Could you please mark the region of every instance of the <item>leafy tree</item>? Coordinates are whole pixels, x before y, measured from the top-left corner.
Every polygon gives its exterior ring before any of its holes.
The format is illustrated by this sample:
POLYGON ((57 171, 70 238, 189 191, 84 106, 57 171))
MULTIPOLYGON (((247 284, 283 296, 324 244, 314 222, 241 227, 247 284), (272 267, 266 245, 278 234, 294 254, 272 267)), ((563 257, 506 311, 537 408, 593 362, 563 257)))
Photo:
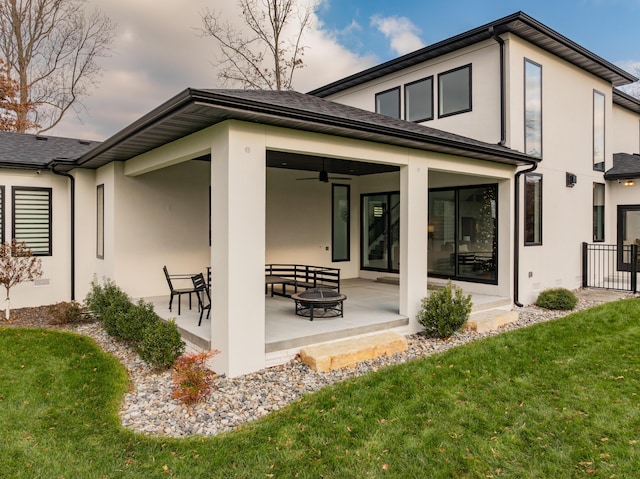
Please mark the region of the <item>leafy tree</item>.
POLYGON ((238 84, 247 89, 291 90, 294 72, 303 66, 302 58, 305 47, 301 45, 302 35, 308 27, 314 6, 300 7, 295 0, 238 0, 237 5, 244 23, 249 31, 239 30, 221 18, 221 14, 206 9, 202 15, 203 27, 200 32, 206 37, 213 37, 217 42, 219 53, 217 65, 221 67, 219 77, 225 85, 238 84))
POLYGON ((17 96, 18 87, 16 83, 8 77, 3 61, 0 58, 0 130, 5 131, 17 131, 21 129, 25 130, 36 126, 32 124, 23 116, 27 122, 27 126, 19 125, 18 120, 18 111, 24 108, 31 109, 31 104, 20 105, 16 98, 17 96))
POLYGON ((40 258, 33 257, 31 251, 24 242, 18 243, 14 238, 11 242, 7 242, 0 244, 0 285, 5 287, 7 296, 6 301, 5 319, 10 319, 10 291, 13 286, 26 281, 32 281, 42 276, 41 262, 40 258))
POLYGON ((89 93, 91 87, 95 85, 100 72, 97 59, 109 53, 115 26, 109 19, 98 11, 86 16, 83 7, 86 0, 3 0, 0 4, 0 56, 6 64, 7 76, 16 86, 15 130, 21 132, 36 128, 41 132, 52 129, 70 108, 80 105, 80 98, 89 93))

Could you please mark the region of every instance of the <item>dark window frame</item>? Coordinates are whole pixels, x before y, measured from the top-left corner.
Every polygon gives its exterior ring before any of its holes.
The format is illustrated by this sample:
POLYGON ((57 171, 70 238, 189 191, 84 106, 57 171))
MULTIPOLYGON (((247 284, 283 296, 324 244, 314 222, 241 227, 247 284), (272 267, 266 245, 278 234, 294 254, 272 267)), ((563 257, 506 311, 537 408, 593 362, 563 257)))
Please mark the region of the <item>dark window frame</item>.
MULTIPOLYGON (((18 241, 22 241, 16 238, 16 192, 21 191, 46 191, 48 194, 48 251, 44 253, 32 252, 34 256, 53 256, 52 227, 52 210, 53 196, 51 187, 32 187, 12 186, 12 237, 18 241)), ((26 247, 29 247, 28 243, 26 247)))
POLYGON ((104 259, 105 235, 105 191, 104 184, 100 184, 96 186, 96 257, 99 259, 104 259))
POLYGON ((605 242, 605 229, 606 207, 606 185, 603 183, 593 182, 593 193, 592 197, 593 217, 593 239, 592 237, 594 243, 601 242, 605 242), (601 238, 596 236, 597 229, 596 221, 597 217, 596 212, 596 195, 597 187, 602 187, 602 205, 599 205, 602 207, 601 224, 600 223, 601 238))
POLYGON ((434 91, 434 76, 433 75, 408 83, 404 85, 404 108, 405 120, 418 123, 435 119, 434 118, 434 103, 433 99, 434 91), (407 89, 421 83, 429 81, 431 82, 430 94, 429 92, 431 103, 431 112, 430 116, 413 120, 409 118, 407 112, 411 110, 408 108, 409 100, 410 95, 407 93, 407 89))
POLYGON ((438 86, 438 118, 443 118, 469 112, 473 110, 473 105, 472 68, 472 64, 471 63, 443 72, 438 74, 437 78, 438 86), (466 108, 447 113, 442 113, 443 103, 444 103, 442 95, 442 79, 448 75, 468 68, 468 90, 469 96, 468 108, 466 108))
POLYGON ((601 172, 605 171, 606 151, 606 94, 595 89, 594 88, 592 99, 592 152, 593 170, 601 172), (601 162, 596 163, 596 99, 597 97, 602 99, 602 147, 603 149, 601 162))
POLYGON ((332 186, 332 196, 331 203, 332 207, 331 212, 331 248, 332 262, 347 262, 351 260, 350 254, 351 250, 350 246, 351 240, 351 229, 350 225, 351 221, 351 190, 350 185, 333 183, 332 186), (335 258, 336 244, 336 239, 334 227, 335 223, 334 214, 335 216, 335 194, 337 188, 346 188, 347 205, 346 234, 346 257, 342 258, 335 258))
POLYGON ((540 94, 539 100, 540 108, 540 153, 537 157, 541 159, 543 158, 544 147, 543 134, 543 123, 544 125, 543 116, 543 66, 536 62, 527 58, 524 58, 523 69, 523 98, 524 106, 523 111, 524 129, 524 153, 534 156, 527 152, 527 130, 526 126, 527 122, 527 86, 526 88, 527 80, 527 64, 538 67, 540 72, 540 88, 539 86, 540 94))
POLYGON ((6 224, 5 217, 6 209, 5 204, 6 206, 5 186, 0 184, 0 196, 1 194, 0 203, 0 242, 4 243, 6 236, 6 224))
MULTIPOLYGON (((524 202, 524 215, 523 230, 524 246, 539 246, 543 245, 543 200, 544 196, 543 191, 544 184, 543 179, 543 175, 539 173, 525 173, 524 202), (538 178, 540 187, 539 208, 538 212, 539 220, 537 224, 539 225, 539 240, 528 241, 527 226, 529 222, 527 219, 528 211, 528 199, 527 190, 528 184, 526 180, 530 178, 538 178)), ((533 235, 535 239, 535 231, 533 235)))
POLYGON ((433 192, 450 191, 454 191, 455 205, 454 238, 456 238, 453 254, 457 257, 460 253, 458 249, 458 240, 460 233, 461 214, 460 213, 460 194, 464 191, 473 189, 488 188, 493 188, 495 195, 496 221, 494 226, 495 230, 494 239, 495 237, 495 279, 465 276, 460 274, 458 270, 459 268, 457 258, 455 262, 455 269, 453 275, 447 275, 426 271, 429 277, 439 278, 472 283, 497 285, 499 282, 499 247, 500 243, 499 238, 500 229, 499 220, 500 203, 499 199, 500 193, 499 183, 484 183, 480 184, 445 187, 431 188, 428 189, 428 195, 433 192))
POLYGON ((377 93, 375 95, 375 99, 374 110, 376 113, 391 117, 401 119, 401 107, 402 101, 401 94, 401 90, 400 85, 377 93), (398 99, 397 108, 397 116, 389 115, 382 113, 378 110, 378 98, 383 95, 391 93, 392 92, 397 92, 398 99))

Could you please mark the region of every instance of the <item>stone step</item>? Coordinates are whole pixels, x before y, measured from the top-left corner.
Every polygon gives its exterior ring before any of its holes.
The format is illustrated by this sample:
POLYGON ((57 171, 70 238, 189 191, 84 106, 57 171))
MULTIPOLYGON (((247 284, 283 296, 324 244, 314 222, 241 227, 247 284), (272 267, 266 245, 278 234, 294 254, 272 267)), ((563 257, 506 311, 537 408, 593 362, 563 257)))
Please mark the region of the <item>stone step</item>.
POLYGON ((300 351, 301 360, 312 369, 318 372, 325 372, 346 367, 354 366, 359 362, 385 355, 390 355, 407 350, 407 338, 392 331, 365 336, 307 347, 300 351))
POLYGON ((517 321, 519 317, 519 313, 515 310, 493 309, 491 310, 481 311, 471 314, 467 322, 464 327, 465 329, 475 331, 479 333, 483 333, 496 330, 507 324, 517 321))

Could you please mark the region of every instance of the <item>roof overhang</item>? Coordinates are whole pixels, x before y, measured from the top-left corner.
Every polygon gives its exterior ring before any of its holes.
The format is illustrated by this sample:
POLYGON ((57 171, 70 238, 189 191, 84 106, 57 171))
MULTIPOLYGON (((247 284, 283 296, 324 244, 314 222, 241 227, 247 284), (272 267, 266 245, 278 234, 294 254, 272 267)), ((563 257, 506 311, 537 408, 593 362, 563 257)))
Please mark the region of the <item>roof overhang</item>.
POLYGON ((518 166, 536 163, 537 159, 498 145, 494 145, 447 133, 400 120, 390 118, 295 92, 186 89, 79 158, 76 165, 88 168, 97 168, 113 161, 124 161, 213 125, 229 120, 237 120, 325 134, 398 146, 461 156, 518 166))
POLYGON ((613 103, 623 107, 633 112, 640 114, 640 99, 634 97, 618 89, 613 88, 613 103))
POLYGON ((344 90, 418 64, 491 38, 496 34, 512 33, 541 48, 617 86, 635 82, 638 78, 607 61, 522 12, 518 12, 513 14, 466 32, 350 76, 309 92, 309 94, 321 97, 326 97, 344 90))

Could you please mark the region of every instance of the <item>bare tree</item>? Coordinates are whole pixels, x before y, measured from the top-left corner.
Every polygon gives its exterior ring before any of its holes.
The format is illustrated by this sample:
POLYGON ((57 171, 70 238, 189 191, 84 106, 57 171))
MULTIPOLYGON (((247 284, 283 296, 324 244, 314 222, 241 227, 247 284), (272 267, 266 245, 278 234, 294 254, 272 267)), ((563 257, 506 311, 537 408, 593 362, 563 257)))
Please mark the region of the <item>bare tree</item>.
POLYGON ((0 285, 4 286, 6 290, 6 301, 5 318, 7 321, 10 317, 10 291, 13 286, 26 281, 32 281, 42 276, 41 262, 40 258, 33 257, 30 249, 27 248, 24 242, 18 243, 14 238, 12 241, 0 244, 0 285))
POLYGON ((315 6, 300 7, 295 0, 238 0, 237 5, 244 23, 248 31, 236 29, 218 13, 205 9, 202 15, 203 27, 201 31, 203 36, 212 37, 216 40, 219 50, 218 64, 221 68, 219 77, 225 85, 238 84, 247 89, 291 90, 294 72, 303 66, 302 58, 305 47, 301 45, 302 36, 309 24, 315 6))
POLYGON ((96 11, 85 17, 84 8, 85 0, 3 0, 0 10, 0 53, 7 65, 8 76, 18 85, 17 99, 21 108, 16 112, 18 131, 24 132, 38 124, 40 133, 53 128, 70 108, 80 106, 80 98, 88 94, 97 81, 100 71, 96 60, 109 54, 115 26, 107 17, 96 11))

